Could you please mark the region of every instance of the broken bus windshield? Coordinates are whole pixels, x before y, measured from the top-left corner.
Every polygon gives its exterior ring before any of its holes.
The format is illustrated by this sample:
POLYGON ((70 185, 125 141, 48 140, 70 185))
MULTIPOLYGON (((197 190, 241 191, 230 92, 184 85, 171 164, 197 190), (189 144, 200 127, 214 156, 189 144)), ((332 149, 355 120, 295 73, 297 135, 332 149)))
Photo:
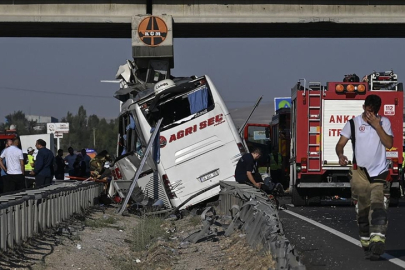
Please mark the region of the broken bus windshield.
POLYGON ((158 97, 159 99, 158 105, 151 109, 151 105, 154 100, 151 100, 141 105, 144 114, 150 126, 154 126, 157 121, 163 116, 162 130, 166 130, 189 121, 213 109, 214 107, 214 103, 210 89, 207 83, 201 84, 204 80, 196 81, 197 86, 190 89, 190 90, 178 93, 178 91, 158 97))

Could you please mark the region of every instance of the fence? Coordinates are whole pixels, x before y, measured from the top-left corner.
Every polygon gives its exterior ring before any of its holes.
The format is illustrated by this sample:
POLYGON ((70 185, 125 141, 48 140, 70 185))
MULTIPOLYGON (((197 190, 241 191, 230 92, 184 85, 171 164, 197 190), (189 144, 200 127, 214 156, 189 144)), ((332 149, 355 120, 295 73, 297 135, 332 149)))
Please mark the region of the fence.
POLYGON ((94 205, 94 199, 99 196, 103 188, 103 184, 91 182, 63 182, 39 189, 27 190, 17 193, 0 196, 0 251, 5 251, 21 244, 29 238, 34 236, 42 232, 48 228, 54 227, 61 222, 67 219, 73 214, 94 205))

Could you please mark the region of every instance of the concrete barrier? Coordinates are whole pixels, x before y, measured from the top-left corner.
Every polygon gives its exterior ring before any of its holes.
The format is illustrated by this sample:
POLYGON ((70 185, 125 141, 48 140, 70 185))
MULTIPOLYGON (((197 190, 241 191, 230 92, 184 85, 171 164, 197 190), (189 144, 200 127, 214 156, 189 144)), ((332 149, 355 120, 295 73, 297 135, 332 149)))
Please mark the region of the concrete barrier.
POLYGON ((237 183, 233 181, 221 181, 220 184, 221 189, 219 197, 219 210, 218 214, 223 215, 231 215, 233 219, 224 235, 231 235, 236 229, 240 229, 246 232, 246 239, 250 245, 263 251, 270 251, 277 264, 277 269, 285 269, 304 270, 307 268, 299 262, 299 258, 294 249, 284 234, 283 228, 278 216, 278 211, 275 204, 269 199, 267 195, 258 189, 247 185, 237 183))

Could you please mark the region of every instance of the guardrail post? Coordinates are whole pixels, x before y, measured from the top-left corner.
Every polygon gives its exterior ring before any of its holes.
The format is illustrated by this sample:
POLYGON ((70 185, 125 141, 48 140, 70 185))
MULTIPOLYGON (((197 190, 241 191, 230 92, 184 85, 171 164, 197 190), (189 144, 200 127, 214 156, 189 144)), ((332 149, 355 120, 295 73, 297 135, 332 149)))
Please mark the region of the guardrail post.
POLYGON ((9 206, 7 202, 1 202, 0 205, 0 249, 4 251, 8 250, 7 249, 7 229, 8 231, 7 222, 7 214, 8 208, 9 206))

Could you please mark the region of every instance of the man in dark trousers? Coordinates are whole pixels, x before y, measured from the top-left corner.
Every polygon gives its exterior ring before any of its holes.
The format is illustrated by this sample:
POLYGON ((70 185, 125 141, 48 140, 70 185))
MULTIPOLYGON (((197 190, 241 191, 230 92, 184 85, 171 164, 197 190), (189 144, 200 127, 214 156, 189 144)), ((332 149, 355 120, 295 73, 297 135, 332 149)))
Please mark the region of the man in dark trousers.
POLYGON ((46 148, 46 142, 39 138, 36 142, 36 148, 38 149, 38 153, 36 157, 35 169, 31 173, 31 175, 35 175, 35 187, 38 188, 42 187, 46 185, 50 185, 53 178, 54 172, 53 166, 54 162, 54 158, 53 154, 50 150, 46 148))
POLYGON ((12 139, 12 145, 5 149, 0 156, 0 166, 7 174, 3 179, 3 192, 10 192, 20 190, 25 188, 25 180, 24 176, 25 166, 24 162, 23 153, 19 146, 21 141, 17 138, 12 139), (6 166, 4 166, 3 162, 4 158, 6 161, 6 166))
POLYGON ((378 114, 381 106, 381 98, 376 95, 370 95, 366 97, 363 107, 364 112, 352 119, 353 129, 351 126, 350 121, 345 124, 340 134, 341 136, 336 146, 336 152, 341 166, 347 166, 348 162, 348 158, 344 155, 344 147, 347 143, 349 139, 355 139, 354 157, 356 166, 352 166, 350 170, 351 180, 350 179, 352 197, 356 206, 357 218, 359 229, 360 242, 365 252, 366 258, 377 261, 384 252, 385 246, 385 235, 387 230, 388 220, 385 201, 384 190, 389 167, 386 156, 386 149, 390 149, 393 144, 393 134, 390 121, 387 117, 382 116, 378 114))
POLYGON ((58 152, 57 156, 55 157, 56 167, 55 174, 55 178, 58 180, 64 180, 64 174, 66 165, 65 164, 63 157, 63 149, 59 149, 58 152))
POLYGON ((261 176, 257 173, 257 161, 261 155, 261 151, 259 148, 255 148, 251 153, 247 153, 242 156, 239 160, 236 167, 235 172, 235 178, 238 183, 242 183, 252 185, 260 189, 264 185, 263 180, 254 174, 261 176))

